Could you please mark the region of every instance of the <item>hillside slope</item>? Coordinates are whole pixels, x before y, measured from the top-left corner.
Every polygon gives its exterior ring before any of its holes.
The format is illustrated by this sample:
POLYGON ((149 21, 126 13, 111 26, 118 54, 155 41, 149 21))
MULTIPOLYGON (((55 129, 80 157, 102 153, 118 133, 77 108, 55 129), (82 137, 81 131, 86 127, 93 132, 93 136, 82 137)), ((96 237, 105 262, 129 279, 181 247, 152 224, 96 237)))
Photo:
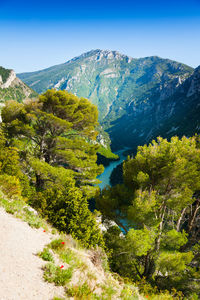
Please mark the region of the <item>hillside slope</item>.
POLYGON ((173 112, 165 121, 160 124, 159 130, 156 130, 153 135, 154 137, 159 134, 165 137, 169 138, 175 135, 181 136, 183 135, 190 136, 196 133, 199 134, 200 130, 200 66, 194 70, 192 75, 176 89, 175 93, 172 96, 165 100, 165 103, 171 104, 171 109, 173 112))
POLYGON ((151 129, 155 130, 162 119, 159 116, 159 108, 164 109, 166 118, 170 113, 167 106, 162 107, 163 101, 173 95, 178 86, 182 84, 193 72, 192 68, 183 64, 168 59, 164 59, 156 56, 137 59, 131 58, 116 51, 98 50, 93 50, 62 64, 36 72, 19 74, 18 76, 39 93, 44 91, 49 88, 64 89, 76 94, 80 97, 84 97, 89 99, 98 106, 100 124, 109 132, 112 142, 113 149, 125 146, 133 147, 139 143, 147 140, 152 133, 151 129), (154 110, 158 112, 155 116, 154 110), (145 116, 145 122, 141 123, 142 122, 145 116))
POLYGON ((0 226, 1 230, 0 257, 0 299, 11 300, 49 300, 82 299, 105 299, 119 299, 126 300, 128 296, 135 300, 144 300, 143 296, 139 294, 138 289, 134 284, 125 284, 119 276, 115 276, 109 270, 106 257, 101 249, 83 249, 80 244, 69 235, 63 234, 59 234, 56 229, 52 227, 39 217, 38 213, 20 198, 11 199, 4 195, 0 190, 0 226))
POLYGON ((44 233, 42 229, 38 230, 32 228, 20 220, 8 214, 0 207, 0 226, 1 230, 0 257, 0 266, 1 270, 0 275, 0 299, 11 300, 11 299, 20 300, 48 300, 52 299, 54 295, 58 295, 62 296, 64 292, 62 287, 56 287, 50 283, 44 282, 43 277, 42 267, 44 263, 36 254, 43 249, 46 244, 50 242, 52 238, 51 234, 44 233))
POLYGON ((27 98, 33 98, 37 96, 37 93, 30 88, 23 82, 18 78, 17 78, 15 73, 13 70, 9 70, 2 67, 0 67, 0 105, 4 105, 2 104, 7 100, 16 100, 20 102, 27 98))

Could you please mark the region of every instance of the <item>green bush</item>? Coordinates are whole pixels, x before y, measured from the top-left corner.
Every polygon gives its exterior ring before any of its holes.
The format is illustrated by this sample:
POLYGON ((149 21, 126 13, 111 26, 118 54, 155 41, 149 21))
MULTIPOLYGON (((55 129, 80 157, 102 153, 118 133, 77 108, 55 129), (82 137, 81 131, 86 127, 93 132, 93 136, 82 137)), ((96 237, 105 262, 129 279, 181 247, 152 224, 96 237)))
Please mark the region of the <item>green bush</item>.
POLYGON ((81 285, 76 285, 69 288, 67 288, 67 295, 70 297, 75 297, 75 299, 88 299, 92 294, 93 293, 91 289, 88 285, 87 282, 85 282, 81 285))
POLYGON ((64 249, 65 245, 64 243, 63 245, 64 241, 60 238, 58 239, 56 239, 51 242, 48 246, 50 248, 56 251, 58 251, 62 249, 64 249))
POLYGON ((72 268, 64 269, 62 269, 58 266, 56 266, 52 263, 48 263, 44 268, 44 274, 43 276, 45 280, 51 283, 53 282, 58 286, 63 286, 68 282, 69 282, 72 276, 73 270, 72 268))
POLYGON ((54 259, 52 254, 50 253, 48 248, 44 248, 43 251, 38 254, 43 260, 48 261, 54 262, 54 259))

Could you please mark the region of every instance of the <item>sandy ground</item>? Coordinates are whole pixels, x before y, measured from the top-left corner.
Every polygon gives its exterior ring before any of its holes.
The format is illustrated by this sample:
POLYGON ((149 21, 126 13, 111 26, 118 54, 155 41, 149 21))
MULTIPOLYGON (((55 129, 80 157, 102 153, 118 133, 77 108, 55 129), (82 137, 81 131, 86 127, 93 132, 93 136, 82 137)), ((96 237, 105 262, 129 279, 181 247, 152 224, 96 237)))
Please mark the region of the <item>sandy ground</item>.
POLYGON ((33 229, 24 222, 8 214, 0 207, 0 300, 48 300, 53 299, 54 296, 63 296, 63 287, 56 287, 52 284, 48 283, 43 280, 43 272, 41 268, 46 263, 36 255, 40 251, 41 251, 47 243, 49 243, 52 235, 42 231, 44 229, 33 229))

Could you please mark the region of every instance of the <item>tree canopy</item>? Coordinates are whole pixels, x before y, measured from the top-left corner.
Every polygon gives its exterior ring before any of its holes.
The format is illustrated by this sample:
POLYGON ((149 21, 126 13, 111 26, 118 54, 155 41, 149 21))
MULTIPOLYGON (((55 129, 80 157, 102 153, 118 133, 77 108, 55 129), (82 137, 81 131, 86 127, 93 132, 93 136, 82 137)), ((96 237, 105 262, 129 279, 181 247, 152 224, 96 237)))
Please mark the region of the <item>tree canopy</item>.
POLYGON ((55 225, 61 230, 70 233, 76 238, 80 239, 85 246, 94 246, 97 244, 102 244, 102 238, 95 219, 88 207, 87 198, 93 196, 96 192, 97 187, 94 185, 99 182, 96 178, 103 170, 103 166, 96 165, 98 144, 96 142, 96 137, 97 133, 95 129, 97 125, 98 113, 97 108, 86 99, 77 97, 65 91, 48 90, 37 99, 27 101, 24 103, 18 103, 14 101, 7 101, 5 106, 2 110, 2 129, 6 137, 7 146, 17 148, 23 174, 28 178, 30 189, 23 192, 29 197, 29 203, 35 207, 55 225))
MULTIPOLYGON (((8 101, 2 111, 3 127, 11 143, 18 146, 22 155, 27 159, 34 157, 53 166, 61 166, 71 170, 73 175, 76 180, 76 185, 87 191, 94 191, 94 184, 99 182, 95 179, 103 170, 103 166, 97 166, 96 162, 97 158, 96 153, 98 146, 95 141, 97 133, 95 129, 97 122, 98 115, 97 108, 86 99, 77 97, 65 91, 49 90, 41 95, 37 101, 29 101, 23 104, 18 103, 14 101, 8 101)), ((42 188, 43 182, 40 175, 35 169, 37 188, 42 188)))
POLYGON ((128 157, 123 166, 123 175, 124 183, 104 190, 98 200, 98 206, 105 218, 113 220, 127 231, 125 238, 120 236, 119 231, 108 231, 105 236, 107 241, 107 247, 113 250, 111 262, 115 271, 132 278, 145 278, 163 288, 170 288, 175 287, 183 290, 189 288, 193 289, 197 288, 197 281, 200 277, 199 271, 200 263, 199 243, 200 239, 200 168, 200 151, 197 137, 180 139, 176 136, 169 141, 159 138, 148 145, 140 146, 135 157, 128 157))

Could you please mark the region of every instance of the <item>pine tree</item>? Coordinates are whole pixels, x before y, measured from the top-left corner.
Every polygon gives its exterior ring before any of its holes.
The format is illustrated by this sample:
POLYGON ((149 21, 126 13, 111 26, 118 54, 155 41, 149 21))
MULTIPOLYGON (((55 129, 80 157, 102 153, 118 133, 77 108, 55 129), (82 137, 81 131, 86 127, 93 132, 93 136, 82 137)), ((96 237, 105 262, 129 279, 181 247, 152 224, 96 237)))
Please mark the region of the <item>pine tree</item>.
MULTIPOLYGON (((98 199, 98 205, 105 217, 115 221, 119 226, 123 225, 127 232, 125 238, 120 238, 120 234, 114 236, 115 243, 111 247, 113 251, 112 263, 115 267, 114 271, 118 271, 125 276, 130 276, 133 278, 145 278, 151 282, 157 283, 160 287, 169 288, 175 287, 184 290, 195 288, 196 282, 194 281, 198 278, 199 263, 197 246, 200 240, 200 196, 199 192, 200 188, 200 151, 196 137, 190 138, 183 137, 181 140, 177 137, 173 137, 170 142, 159 137, 157 141, 153 141, 148 145, 140 146, 135 157, 128 157, 128 160, 124 162, 123 168, 124 184, 116 186, 112 188, 106 189, 98 199), (112 209, 111 213, 109 210, 109 204, 112 209), (115 250, 116 244, 119 248, 115 250)), ((107 244, 109 245, 113 233, 106 233, 107 244)))

